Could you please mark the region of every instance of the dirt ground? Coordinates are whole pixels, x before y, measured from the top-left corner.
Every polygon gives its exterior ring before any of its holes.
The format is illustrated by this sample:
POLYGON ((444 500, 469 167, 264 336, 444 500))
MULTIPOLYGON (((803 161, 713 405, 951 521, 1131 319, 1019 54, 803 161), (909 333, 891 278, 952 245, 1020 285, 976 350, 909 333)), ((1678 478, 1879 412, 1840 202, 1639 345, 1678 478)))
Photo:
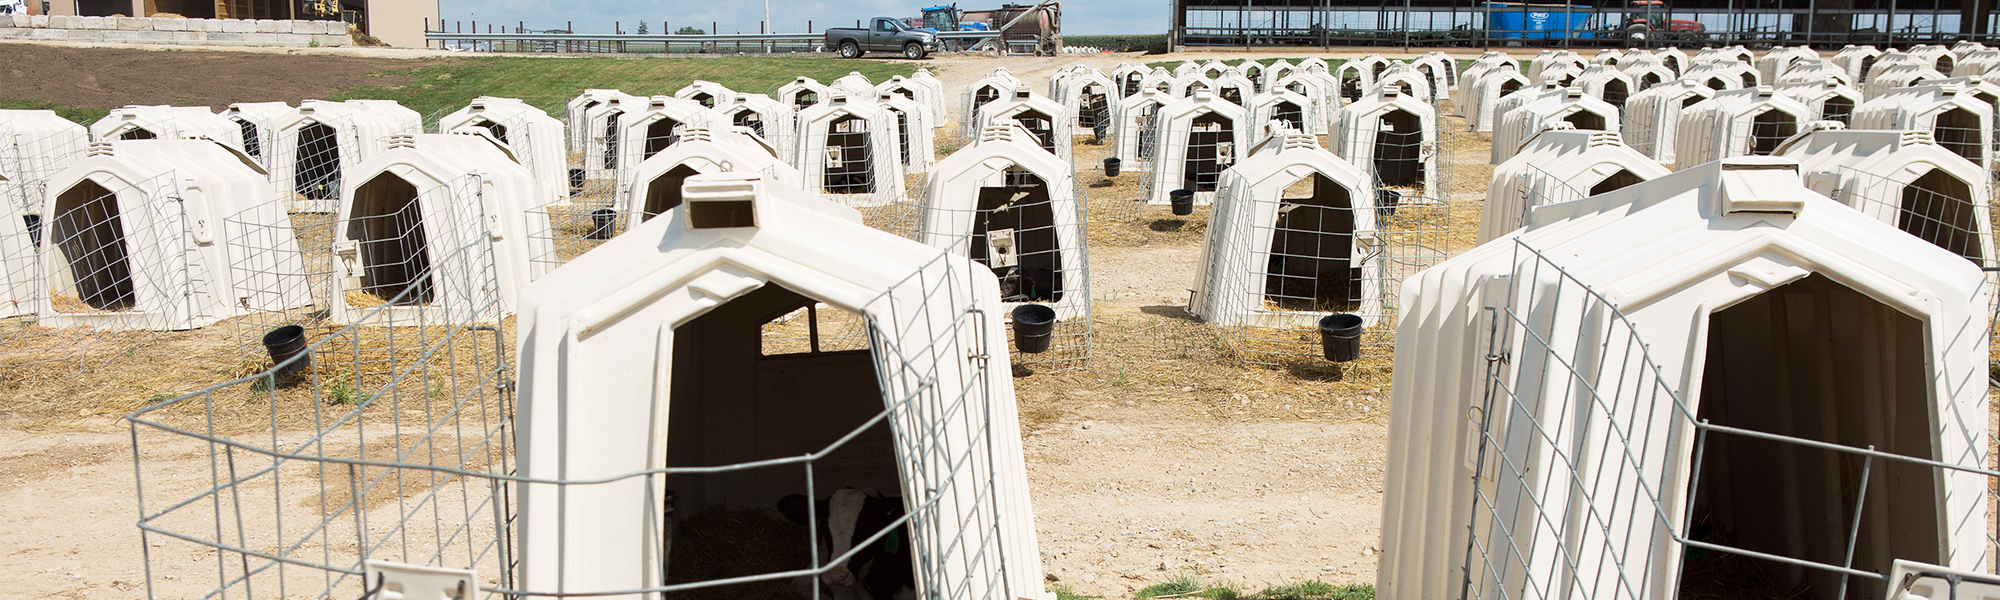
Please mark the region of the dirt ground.
MULTIPOLYGON (((1097 342, 1089 369, 1031 374, 1016 378, 1041 546, 1051 585, 1116 597, 1176 575, 1192 574, 1249 588, 1317 579, 1337 584, 1375 582, 1388 396, 1383 384, 1357 383, 1328 372, 1247 367, 1227 355, 1214 331, 1183 312, 1200 252, 1200 230, 1148 213, 1105 232, 1091 252, 1097 342)), ((199 554, 142 547, 136 527, 132 439, 119 415, 163 394, 186 392, 189 381, 159 381, 132 388, 93 391, 105 401, 66 412, 25 414, 18 397, 39 395, 32 389, 0 387, 0 520, 0 588, 17 597, 128 598, 143 595, 147 577, 141 551, 155 552, 153 580, 164 597, 192 597, 212 588, 216 575, 199 554)), ((34 65, 6 59, 10 45, 0 45, 0 87, 7 95, 108 107, 134 103, 227 104, 240 89, 261 89, 258 100, 306 98, 367 78, 369 74, 441 53, 319 50, 265 62, 272 51, 141 51, 62 46, 66 60, 34 65), (74 64, 102 65, 79 73, 74 64)), ((1040 91, 1056 68, 1081 63, 1108 70, 1119 62, 1275 56, 1267 53, 1194 53, 1183 55, 1075 55, 1052 58, 940 57, 927 62, 952 94, 1002 65, 1040 91)), ((148 472, 186 473, 188 489, 208 482, 206 445, 190 443, 147 446, 148 472)), ((1478 139, 1452 150, 1467 155, 1452 199, 1468 200, 1483 192, 1484 146, 1478 139)), ((1130 202, 1109 192, 1092 202, 1130 202)), ((1079 163, 1092 150, 1077 146, 1079 163)))

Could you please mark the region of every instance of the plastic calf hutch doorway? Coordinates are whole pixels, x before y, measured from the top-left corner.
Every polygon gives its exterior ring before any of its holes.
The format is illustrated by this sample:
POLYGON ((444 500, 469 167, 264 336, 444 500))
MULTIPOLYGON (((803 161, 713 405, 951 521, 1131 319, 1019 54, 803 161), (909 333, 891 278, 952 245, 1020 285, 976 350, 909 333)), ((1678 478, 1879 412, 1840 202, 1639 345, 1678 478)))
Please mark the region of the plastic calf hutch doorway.
MULTIPOLYGON (((1934 459, 1923 323, 1817 273, 1708 315, 1706 355, 1694 418, 1717 425, 1811 440, 1832 441, 1920 459, 1934 459)), ((1727 541, 1736 548, 1839 565, 1848 558, 1850 527, 1859 532, 1852 545, 1853 565, 1885 566, 1895 559, 1940 563, 1940 482, 1929 468, 1902 462, 1876 461, 1863 486, 1861 457, 1750 436, 1710 434, 1706 441, 1690 495, 1689 537, 1699 541, 1727 541)), ((1804 587, 1812 598, 1836 598, 1843 588, 1849 598, 1881 598, 1882 586, 1871 581, 1843 582, 1840 574, 1719 553, 1687 562, 1681 578, 1682 597, 1723 590, 1784 593, 1804 587)))
POLYGON ((384 173, 357 187, 346 236, 356 242, 365 267, 359 289, 383 302, 396 305, 424 305, 432 302, 431 259, 418 191, 415 185, 391 173, 384 173))

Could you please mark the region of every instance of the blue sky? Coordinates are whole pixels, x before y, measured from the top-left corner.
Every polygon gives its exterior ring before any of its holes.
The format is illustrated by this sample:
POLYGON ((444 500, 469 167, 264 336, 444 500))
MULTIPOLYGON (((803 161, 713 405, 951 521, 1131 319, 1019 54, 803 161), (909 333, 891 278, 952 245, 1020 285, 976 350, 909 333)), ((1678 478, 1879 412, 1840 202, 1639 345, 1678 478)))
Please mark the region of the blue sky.
MULTIPOLYGON (((707 29, 710 22, 719 22, 726 33, 735 28, 754 33, 765 9, 761 0, 743 0, 702 2, 658 0, 440 0, 444 21, 478 21, 485 30, 487 24, 512 24, 525 21, 529 29, 561 28, 564 22, 573 22, 578 32, 611 32, 613 22, 622 22, 625 31, 630 34, 638 21, 648 21, 655 34, 663 21, 678 29, 685 24, 707 29)), ((1163 0, 1075 0, 1064 3, 1063 33, 1078 35, 1164 33, 1169 3, 1163 0)), ((808 19, 816 29, 875 16, 915 17, 920 8, 946 2, 935 0, 770 0, 771 19, 781 31, 803 30, 808 19)), ((1004 2, 1000 0, 958 1, 961 8, 995 8, 1004 2)))

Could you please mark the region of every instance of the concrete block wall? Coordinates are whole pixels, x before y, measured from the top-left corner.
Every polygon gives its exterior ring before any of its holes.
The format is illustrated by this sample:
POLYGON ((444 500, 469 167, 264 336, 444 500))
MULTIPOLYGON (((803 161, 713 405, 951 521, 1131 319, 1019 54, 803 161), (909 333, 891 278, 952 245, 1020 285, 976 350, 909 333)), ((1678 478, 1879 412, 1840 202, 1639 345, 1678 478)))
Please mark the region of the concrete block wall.
POLYGON ((352 43, 344 22, 324 21, 96 17, 52 15, 0 15, 0 39, 61 40, 65 41, 210 45, 285 46, 305 47, 315 45, 330 47, 347 46, 352 43))

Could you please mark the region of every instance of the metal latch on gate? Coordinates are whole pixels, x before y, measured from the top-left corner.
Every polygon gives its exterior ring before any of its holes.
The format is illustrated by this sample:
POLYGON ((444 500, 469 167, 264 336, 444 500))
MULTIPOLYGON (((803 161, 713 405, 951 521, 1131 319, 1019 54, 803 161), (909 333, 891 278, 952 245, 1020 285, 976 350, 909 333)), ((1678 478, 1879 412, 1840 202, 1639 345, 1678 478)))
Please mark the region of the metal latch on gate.
POLYGON ((472 600, 477 594, 475 571, 413 565, 379 560, 366 560, 364 564, 364 584, 369 594, 365 600, 472 600))

